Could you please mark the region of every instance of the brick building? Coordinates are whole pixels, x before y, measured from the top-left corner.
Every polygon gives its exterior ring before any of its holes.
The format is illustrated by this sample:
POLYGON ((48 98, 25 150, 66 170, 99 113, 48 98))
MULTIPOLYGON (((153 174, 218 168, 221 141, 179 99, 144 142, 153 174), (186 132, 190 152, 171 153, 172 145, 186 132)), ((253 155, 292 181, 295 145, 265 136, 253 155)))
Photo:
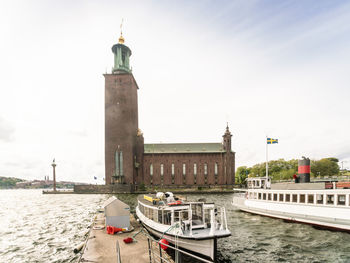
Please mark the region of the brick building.
POLYGON ((185 186, 230 185, 234 184, 235 176, 235 154, 231 148, 231 134, 227 126, 221 143, 144 144, 144 138, 138 126, 138 105, 137 94, 138 86, 130 68, 129 59, 132 51, 124 43, 124 39, 121 34, 118 43, 111 48, 114 54, 114 66, 110 74, 104 74, 105 80, 105 184, 140 184, 160 186, 185 186))

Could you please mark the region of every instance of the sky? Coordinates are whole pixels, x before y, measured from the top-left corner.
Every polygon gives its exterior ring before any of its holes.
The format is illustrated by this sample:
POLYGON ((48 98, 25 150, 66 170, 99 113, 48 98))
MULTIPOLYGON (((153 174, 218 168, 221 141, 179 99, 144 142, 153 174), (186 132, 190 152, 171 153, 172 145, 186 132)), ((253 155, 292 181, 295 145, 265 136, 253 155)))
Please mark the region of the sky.
POLYGON ((345 168, 350 168, 350 103, 350 2, 330 0, 280 1, 274 0, 204 1, 81 1, 1 0, 0 16, 0 176, 16 177, 31 180, 52 176, 51 159, 56 158, 57 180, 104 183, 104 73, 110 72, 113 65, 112 46, 118 41, 122 18, 125 43, 132 51, 131 64, 139 89, 139 126, 144 133, 145 143, 210 142, 221 142, 227 122, 233 135, 232 147, 236 154, 236 166, 249 166, 266 161, 266 136, 279 139, 279 144, 269 146, 269 159, 292 159, 306 156, 315 159, 337 156, 345 168))

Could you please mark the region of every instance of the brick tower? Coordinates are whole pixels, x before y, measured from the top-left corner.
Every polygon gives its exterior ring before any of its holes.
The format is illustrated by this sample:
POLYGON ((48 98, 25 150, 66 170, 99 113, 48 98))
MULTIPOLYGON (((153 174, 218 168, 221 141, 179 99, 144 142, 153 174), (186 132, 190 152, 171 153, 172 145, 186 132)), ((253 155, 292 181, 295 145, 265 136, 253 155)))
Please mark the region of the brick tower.
POLYGON ((143 134, 138 131, 138 105, 137 94, 138 86, 131 71, 129 63, 129 58, 131 55, 131 51, 124 43, 124 39, 121 33, 118 44, 113 45, 112 50, 114 54, 114 66, 111 74, 104 74, 105 80, 105 181, 106 185, 113 184, 133 184, 137 179, 138 167, 143 153, 136 153, 144 147, 138 147, 140 142, 144 140, 139 138, 143 134))
POLYGON ((235 154, 232 150, 231 147, 232 135, 227 124, 226 130, 224 135, 223 136, 223 147, 225 151, 224 164, 224 184, 230 185, 235 183, 235 154))

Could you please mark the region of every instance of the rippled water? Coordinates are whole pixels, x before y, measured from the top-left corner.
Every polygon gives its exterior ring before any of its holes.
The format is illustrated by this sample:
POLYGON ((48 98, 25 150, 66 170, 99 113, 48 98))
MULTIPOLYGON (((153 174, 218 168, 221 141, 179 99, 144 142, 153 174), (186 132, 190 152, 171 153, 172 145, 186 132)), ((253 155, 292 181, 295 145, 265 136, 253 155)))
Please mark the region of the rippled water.
POLYGON ((41 190, 0 190, 0 262, 75 262, 78 256, 73 253, 74 247, 85 240, 84 234, 91 223, 93 216, 101 203, 107 196, 99 195, 43 195, 41 190))
MULTIPOLYGON (((97 208, 108 196, 102 195, 42 195, 41 190, 0 190, 0 262, 76 262, 77 256, 72 251, 74 246, 85 240, 83 235, 87 229, 97 208)), ((288 223, 283 221, 240 212, 232 207, 231 203, 233 194, 223 194, 221 195, 188 195, 188 200, 196 200, 203 197, 221 206, 225 206, 228 218, 228 226, 232 233, 231 237, 219 240, 218 245, 219 262, 350 262, 350 234, 316 229, 307 225, 288 223)), ((116 195, 131 206, 133 211, 136 204, 136 195, 125 195, 116 195)), ((185 262, 195 262, 193 259, 185 262)))

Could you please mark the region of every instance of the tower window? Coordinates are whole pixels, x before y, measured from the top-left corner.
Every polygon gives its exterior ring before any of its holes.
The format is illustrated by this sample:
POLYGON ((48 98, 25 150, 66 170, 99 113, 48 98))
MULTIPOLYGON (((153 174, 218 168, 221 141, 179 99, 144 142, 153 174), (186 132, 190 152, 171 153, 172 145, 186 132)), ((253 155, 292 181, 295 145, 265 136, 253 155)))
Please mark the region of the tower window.
POLYGON ((123 174, 123 156, 122 151, 116 151, 115 154, 115 175, 118 176, 122 176, 123 174))
POLYGON ((197 165, 198 164, 194 163, 194 167, 193 171, 194 175, 197 175, 197 165))
POLYGON ((164 174, 164 166, 162 163, 160 166, 160 171, 162 177, 164 174))
POLYGON ((218 173, 218 163, 215 163, 214 172, 216 176, 218 173))
POLYGON ((184 162, 183 167, 183 175, 186 175, 186 164, 184 162))
POLYGON ((153 164, 150 164, 150 176, 153 176, 153 164))
POLYGON ((175 172, 175 167, 173 162, 171 165, 171 175, 174 176, 175 172))
POLYGON ((207 175, 208 174, 208 170, 206 162, 204 165, 204 174, 207 175))

